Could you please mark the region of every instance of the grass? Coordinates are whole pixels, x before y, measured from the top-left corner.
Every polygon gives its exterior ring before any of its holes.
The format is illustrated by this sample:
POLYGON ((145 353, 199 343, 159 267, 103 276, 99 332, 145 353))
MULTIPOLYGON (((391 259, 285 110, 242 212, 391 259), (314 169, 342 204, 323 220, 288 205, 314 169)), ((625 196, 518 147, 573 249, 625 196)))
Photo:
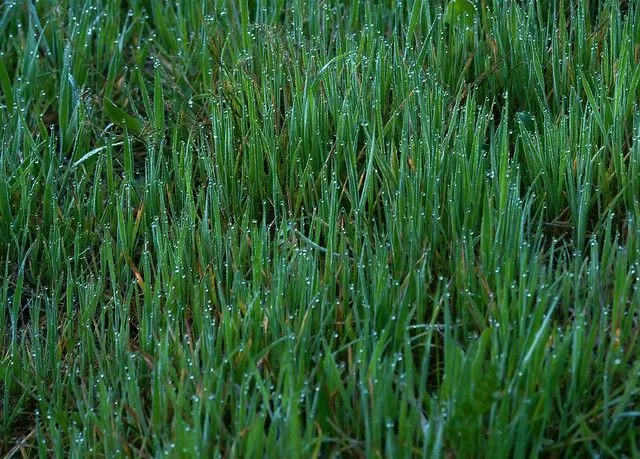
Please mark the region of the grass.
POLYGON ((572 456, 637 457, 640 453, 640 199, 640 7, 637 2, 610 0, 479 0, 381 2, 288 0, 195 1, 17 0, 0 3, 0 450, 9 456, 334 457, 486 457, 572 456))

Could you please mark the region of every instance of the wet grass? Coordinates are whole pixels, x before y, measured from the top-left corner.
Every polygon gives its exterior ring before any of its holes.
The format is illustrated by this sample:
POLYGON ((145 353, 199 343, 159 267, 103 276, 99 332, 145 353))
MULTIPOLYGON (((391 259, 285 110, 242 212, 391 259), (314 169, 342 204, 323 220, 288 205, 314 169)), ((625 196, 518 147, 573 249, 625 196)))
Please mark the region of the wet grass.
POLYGON ((640 452, 640 292, 640 108, 640 8, 637 3, 608 0, 522 1, 480 0, 377 2, 288 0, 192 1, 20 0, 0 3, 0 452, 10 455, 232 457, 422 457, 637 456, 640 452))

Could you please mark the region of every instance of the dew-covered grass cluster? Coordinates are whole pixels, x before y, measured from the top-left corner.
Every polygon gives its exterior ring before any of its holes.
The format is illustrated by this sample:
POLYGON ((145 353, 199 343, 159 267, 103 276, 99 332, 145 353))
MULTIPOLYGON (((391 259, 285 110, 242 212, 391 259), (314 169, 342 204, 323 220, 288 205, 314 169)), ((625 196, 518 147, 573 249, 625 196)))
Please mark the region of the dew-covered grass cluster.
POLYGON ((617 0, 7 0, 0 2, 0 454, 9 457, 447 457, 639 457, 640 442, 640 2, 617 0))

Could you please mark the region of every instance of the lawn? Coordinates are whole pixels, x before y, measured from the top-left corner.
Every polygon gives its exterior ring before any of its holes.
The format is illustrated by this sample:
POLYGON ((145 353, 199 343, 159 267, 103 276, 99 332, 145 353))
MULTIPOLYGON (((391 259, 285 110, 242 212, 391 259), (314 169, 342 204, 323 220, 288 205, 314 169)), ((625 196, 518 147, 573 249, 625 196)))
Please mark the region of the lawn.
POLYGON ((16 0, 0 2, 0 455, 11 457, 451 457, 639 457, 640 441, 640 2, 613 0, 175 0, 16 0))

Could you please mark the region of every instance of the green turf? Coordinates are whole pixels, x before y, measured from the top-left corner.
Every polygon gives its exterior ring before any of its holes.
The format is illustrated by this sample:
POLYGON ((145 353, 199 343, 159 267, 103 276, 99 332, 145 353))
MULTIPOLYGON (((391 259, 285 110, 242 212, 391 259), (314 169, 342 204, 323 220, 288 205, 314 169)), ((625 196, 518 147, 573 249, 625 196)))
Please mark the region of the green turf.
POLYGON ((640 2, 612 0, 409 0, 405 1, 307 0, 13 0, 0 5, 0 453, 19 456, 324 457, 639 457, 640 443, 640 2))

